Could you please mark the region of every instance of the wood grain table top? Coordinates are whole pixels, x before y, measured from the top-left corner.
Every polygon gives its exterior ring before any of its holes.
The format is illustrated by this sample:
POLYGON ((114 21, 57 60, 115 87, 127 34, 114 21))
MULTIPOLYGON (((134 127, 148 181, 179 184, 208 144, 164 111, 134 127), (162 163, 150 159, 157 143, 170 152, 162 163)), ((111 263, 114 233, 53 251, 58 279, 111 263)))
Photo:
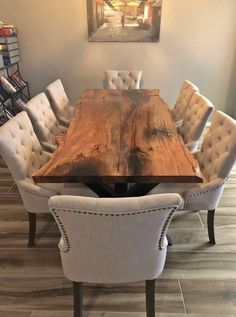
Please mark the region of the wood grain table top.
POLYGON ((167 104, 160 98, 158 89, 140 90, 110 90, 100 89, 98 90, 86 90, 77 105, 66 135, 58 137, 58 148, 53 154, 51 160, 37 171, 33 176, 34 182, 79 182, 125 183, 129 182, 144 183, 156 183, 165 182, 170 183, 185 182, 199 183, 203 181, 198 168, 198 164, 195 158, 187 149, 177 131, 167 104))

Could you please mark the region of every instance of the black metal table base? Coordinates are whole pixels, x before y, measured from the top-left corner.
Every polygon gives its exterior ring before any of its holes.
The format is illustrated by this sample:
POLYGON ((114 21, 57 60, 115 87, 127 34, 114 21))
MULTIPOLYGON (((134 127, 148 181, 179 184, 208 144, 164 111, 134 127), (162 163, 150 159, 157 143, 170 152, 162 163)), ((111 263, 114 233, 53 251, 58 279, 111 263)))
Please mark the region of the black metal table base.
POLYGON ((86 183, 87 188, 88 187, 98 195, 98 196, 103 198, 108 197, 134 197, 143 196, 145 195, 156 186, 159 184, 157 183, 146 183, 148 184, 141 183, 137 183, 133 185, 129 188, 128 183, 115 183, 113 188, 113 186, 109 184, 99 183, 86 183))

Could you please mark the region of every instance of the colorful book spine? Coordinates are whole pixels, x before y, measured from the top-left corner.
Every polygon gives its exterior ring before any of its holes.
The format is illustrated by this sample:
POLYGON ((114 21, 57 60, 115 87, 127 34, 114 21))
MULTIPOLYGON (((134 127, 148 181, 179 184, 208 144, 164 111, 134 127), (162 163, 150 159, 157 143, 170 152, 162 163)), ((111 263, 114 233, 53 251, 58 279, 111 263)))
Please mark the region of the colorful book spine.
POLYGON ((7 66, 11 64, 12 64, 16 63, 20 61, 20 56, 11 57, 3 56, 4 65, 7 66))
POLYGON ((1 52, 3 56, 6 56, 10 58, 10 57, 19 56, 19 50, 13 50, 11 51, 3 51, 1 52))
POLYGON ((2 86, 0 82, 0 98, 2 102, 8 99, 9 97, 9 95, 6 91, 2 86))
POLYGON ((25 110, 25 107, 26 103, 20 98, 15 101, 15 106, 17 110, 21 111, 25 110))
POLYGON ((1 75, 0 79, 2 86, 4 89, 5 90, 10 94, 12 94, 16 92, 17 90, 17 89, 13 87, 13 86, 7 79, 2 76, 1 75))
POLYGON ((0 51, 10 51, 14 50, 19 49, 18 43, 13 43, 11 44, 0 44, 0 51))
POLYGON ((0 36, 8 36, 17 35, 18 33, 18 29, 14 27, 0 27, 0 36))
POLYGON ((26 86, 26 82, 18 76, 14 74, 14 75, 11 76, 11 79, 21 88, 25 87, 26 86))
POLYGON ((8 44, 17 43, 18 41, 18 40, 17 36, 7 36, 9 37, 4 36, 0 36, 0 44, 8 44))

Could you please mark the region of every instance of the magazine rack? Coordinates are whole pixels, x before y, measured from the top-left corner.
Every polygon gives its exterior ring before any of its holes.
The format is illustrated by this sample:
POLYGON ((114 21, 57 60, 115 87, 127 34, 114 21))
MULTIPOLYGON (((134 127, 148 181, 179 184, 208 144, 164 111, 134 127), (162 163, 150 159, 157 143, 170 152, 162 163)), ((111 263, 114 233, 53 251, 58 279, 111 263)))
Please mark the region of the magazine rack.
POLYGON ((22 77, 20 71, 19 64, 18 62, 16 63, 10 64, 1 68, 0 67, 0 71, 5 70, 6 70, 6 73, 7 77, 5 78, 10 78, 14 75, 16 75, 24 82, 24 86, 21 87, 16 85, 14 87, 16 88, 16 92, 12 93, 7 93, 7 95, 2 101, 0 98, 0 110, 2 110, 4 117, 1 121, 0 119, 0 126, 4 123, 19 112, 19 107, 16 106, 16 103, 19 98, 23 101, 26 102, 30 99, 30 94, 28 82, 25 81, 22 77))

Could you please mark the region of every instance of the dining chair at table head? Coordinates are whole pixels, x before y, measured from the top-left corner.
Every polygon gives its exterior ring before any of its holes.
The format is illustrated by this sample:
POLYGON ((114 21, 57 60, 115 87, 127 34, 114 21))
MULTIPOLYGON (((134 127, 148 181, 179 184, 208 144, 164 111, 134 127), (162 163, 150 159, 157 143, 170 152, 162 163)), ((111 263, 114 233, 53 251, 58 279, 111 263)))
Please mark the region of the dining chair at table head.
POLYGON ((83 282, 94 283, 126 283, 146 280, 147 285, 147 310, 149 317, 155 317, 154 294, 155 290, 154 281, 161 273, 165 263, 167 248, 166 232, 173 215, 181 203, 181 197, 177 194, 167 194, 132 198, 92 198, 63 196, 49 198, 50 209, 56 221, 61 233, 61 238, 59 245, 64 273, 68 279, 74 282, 74 292, 75 316, 81 316, 82 304, 80 293, 83 282))
POLYGON ((213 111, 215 109, 213 105, 208 99, 196 92, 195 91, 186 110, 183 117, 183 121, 180 127, 178 127, 178 133, 181 135, 186 146, 191 152, 195 151, 198 145, 201 136, 207 123, 207 122, 213 111))
POLYGON ((183 196, 183 204, 179 209, 186 210, 208 210, 208 232, 210 243, 215 245, 214 220, 215 211, 218 205, 224 189, 224 186, 228 178, 236 159, 236 121, 227 115, 219 111, 214 116, 211 126, 205 136, 200 150, 195 155, 204 177, 204 182, 197 184, 171 184, 158 186, 148 193, 151 194, 177 192, 183 196))
POLYGON ((181 88, 177 99, 175 105, 171 110, 171 112, 173 119, 176 123, 177 126, 180 126, 182 123, 183 117, 186 110, 194 93, 195 92, 199 92, 199 91, 198 87, 189 81, 187 80, 185 80, 181 88))
POLYGON ((34 97, 29 101, 27 103, 25 108, 28 114, 33 126, 35 132, 39 140, 43 147, 47 151, 53 152, 57 149, 56 140, 56 136, 66 133, 66 128, 60 125, 54 114, 52 110, 48 99, 47 98, 45 93, 40 93, 34 97))
POLYGON ((140 82, 142 74, 141 70, 120 71, 114 70, 106 70, 105 73, 106 88, 111 89, 121 89, 119 90, 126 89, 139 89, 140 87, 140 82))
POLYGON ((57 119, 58 119, 59 123, 66 127, 68 127, 75 108, 75 107, 71 105, 68 98, 63 85, 60 79, 57 79, 57 80, 48 85, 46 89, 46 92, 49 98, 52 109, 57 119))
POLYGON ((96 196, 85 186, 81 184, 76 186, 71 184, 37 184, 33 181, 32 174, 49 161, 51 157, 51 153, 44 151, 37 138, 30 120, 26 112, 25 111, 20 113, 0 127, 0 153, 9 169, 22 197, 25 209, 27 210, 29 218, 29 246, 34 246, 36 230, 36 213, 50 213, 48 202, 49 197, 61 194, 79 195, 90 196, 96 196))

